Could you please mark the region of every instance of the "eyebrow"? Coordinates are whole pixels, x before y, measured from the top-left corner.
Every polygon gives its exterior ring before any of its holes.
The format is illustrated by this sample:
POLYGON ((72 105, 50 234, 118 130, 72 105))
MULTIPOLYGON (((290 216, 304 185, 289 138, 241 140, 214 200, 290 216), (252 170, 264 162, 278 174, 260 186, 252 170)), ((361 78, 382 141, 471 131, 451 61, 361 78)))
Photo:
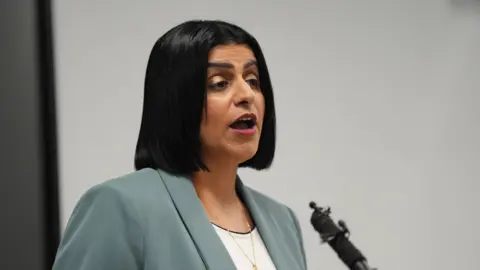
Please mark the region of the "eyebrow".
MULTIPOLYGON (((208 67, 224 68, 228 68, 231 69, 235 67, 230 63, 226 62, 209 62, 208 65, 208 67)), ((253 60, 251 60, 244 65, 244 69, 245 69, 251 66, 257 66, 257 61, 253 60)))

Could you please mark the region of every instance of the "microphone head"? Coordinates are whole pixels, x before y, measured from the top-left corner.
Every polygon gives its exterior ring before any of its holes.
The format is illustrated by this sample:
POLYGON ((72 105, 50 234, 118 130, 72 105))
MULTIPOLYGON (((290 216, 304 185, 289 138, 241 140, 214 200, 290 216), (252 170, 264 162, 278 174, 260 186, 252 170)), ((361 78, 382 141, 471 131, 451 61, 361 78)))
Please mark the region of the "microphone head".
POLYGON ((316 209, 317 209, 316 203, 312 201, 312 202, 309 203, 309 207, 315 210, 316 209))

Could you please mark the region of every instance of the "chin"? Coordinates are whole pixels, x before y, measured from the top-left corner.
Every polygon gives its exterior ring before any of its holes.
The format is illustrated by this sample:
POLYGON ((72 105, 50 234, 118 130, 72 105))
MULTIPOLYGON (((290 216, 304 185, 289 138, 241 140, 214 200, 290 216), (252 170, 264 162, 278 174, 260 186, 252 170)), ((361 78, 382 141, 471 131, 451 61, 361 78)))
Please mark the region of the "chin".
POLYGON ((257 153, 258 147, 259 146, 251 146, 244 145, 240 146, 236 149, 232 149, 232 153, 231 151, 232 156, 234 156, 238 163, 239 164, 244 162, 250 159, 257 153))

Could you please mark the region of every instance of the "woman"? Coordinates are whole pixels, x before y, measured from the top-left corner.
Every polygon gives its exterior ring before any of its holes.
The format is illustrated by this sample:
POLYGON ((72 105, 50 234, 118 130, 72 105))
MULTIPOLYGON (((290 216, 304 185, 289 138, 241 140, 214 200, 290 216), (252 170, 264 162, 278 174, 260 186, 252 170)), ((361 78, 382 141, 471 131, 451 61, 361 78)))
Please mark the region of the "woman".
POLYGON ((72 214, 57 253, 53 270, 132 270, 259 269, 306 270, 306 262, 300 228, 293 212, 287 207, 243 185, 237 174, 238 167, 249 167, 259 170, 268 168, 273 160, 275 147, 275 113, 273 92, 264 56, 255 38, 237 26, 222 21, 188 21, 173 28, 160 38, 153 47, 147 66, 142 121, 135 156, 135 172, 106 182, 92 188, 81 198, 72 214))

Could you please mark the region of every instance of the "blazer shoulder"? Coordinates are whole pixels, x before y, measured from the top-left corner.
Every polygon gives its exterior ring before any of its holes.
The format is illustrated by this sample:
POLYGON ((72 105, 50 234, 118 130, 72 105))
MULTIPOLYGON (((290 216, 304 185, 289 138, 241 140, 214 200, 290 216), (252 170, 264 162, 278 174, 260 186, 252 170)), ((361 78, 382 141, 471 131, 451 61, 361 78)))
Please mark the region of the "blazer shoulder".
POLYGON ((56 256, 54 265, 52 269, 56 270, 105 269, 142 269, 144 248, 144 224, 145 216, 142 206, 146 204, 141 199, 142 192, 153 186, 155 181, 155 170, 142 170, 97 184, 85 192, 77 203, 70 216, 62 237, 56 256))
POLYGON ((139 213, 146 212, 150 210, 159 210, 154 208, 158 208, 166 205, 168 200, 167 191, 162 179, 156 169, 146 168, 114 178, 110 179, 91 188, 86 194, 90 193, 93 191, 100 191, 109 190, 128 204, 132 205, 139 213))
POLYGON ((157 171, 150 168, 147 168, 136 171, 114 178, 108 180, 98 185, 100 187, 110 188, 120 193, 129 197, 137 195, 141 195, 142 192, 154 188, 158 189, 158 187, 163 186, 161 179, 157 171))

